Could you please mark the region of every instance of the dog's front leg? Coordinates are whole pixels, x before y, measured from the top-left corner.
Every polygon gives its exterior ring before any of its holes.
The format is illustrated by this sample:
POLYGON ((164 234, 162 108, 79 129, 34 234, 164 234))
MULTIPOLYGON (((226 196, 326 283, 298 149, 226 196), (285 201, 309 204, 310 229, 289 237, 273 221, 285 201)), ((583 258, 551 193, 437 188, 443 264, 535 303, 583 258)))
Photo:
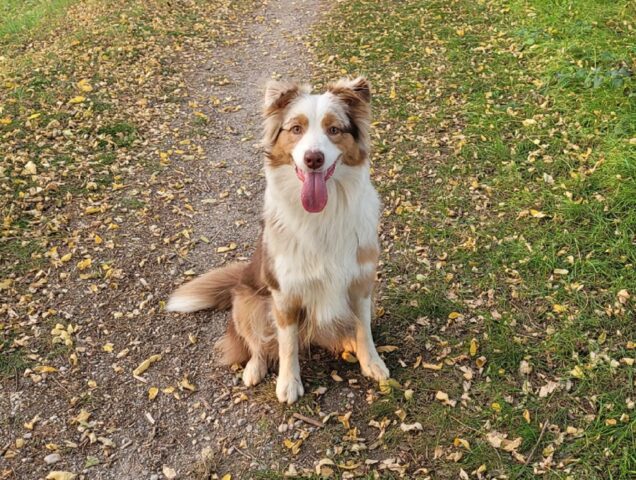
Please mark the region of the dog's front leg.
POLYGON ((390 377, 390 373, 384 362, 378 353, 374 344, 371 328, 371 314, 372 302, 370 294, 369 296, 358 296, 352 299, 352 302, 356 316, 356 354, 360 363, 362 374, 378 381, 385 380, 390 377))
POLYGON ((300 305, 293 305, 279 294, 273 294, 273 314, 276 324, 279 359, 279 372, 276 385, 276 393, 279 401, 291 404, 304 394, 304 391, 300 375, 298 325, 300 313, 300 305))

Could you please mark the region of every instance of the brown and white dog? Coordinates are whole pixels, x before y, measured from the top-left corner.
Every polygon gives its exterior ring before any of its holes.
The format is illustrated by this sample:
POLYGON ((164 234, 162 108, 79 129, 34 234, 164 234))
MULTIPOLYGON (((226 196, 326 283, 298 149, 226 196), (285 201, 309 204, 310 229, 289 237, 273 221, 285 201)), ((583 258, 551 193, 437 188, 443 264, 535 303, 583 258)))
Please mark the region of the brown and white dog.
POLYGON ((299 349, 314 344, 338 351, 353 351, 358 357, 363 374, 378 381, 389 378, 389 372, 374 345, 371 329, 372 297, 379 251, 377 233, 380 205, 379 199, 370 179, 369 147, 370 109, 370 86, 365 78, 343 79, 329 86, 324 94, 311 94, 308 87, 286 82, 270 82, 266 89, 264 105, 264 136, 266 185, 262 235, 251 263, 235 264, 211 271, 177 289, 170 298, 167 307, 169 311, 190 312, 207 308, 232 309, 232 320, 228 323, 227 332, 217 343, 226 364, 246 362, 242 378, 247 387, 259 383, 267 373, 268 365, 278 360, 279 368, 276 389, 278 401, 292 403, 304 394, 299 365, 299 349))

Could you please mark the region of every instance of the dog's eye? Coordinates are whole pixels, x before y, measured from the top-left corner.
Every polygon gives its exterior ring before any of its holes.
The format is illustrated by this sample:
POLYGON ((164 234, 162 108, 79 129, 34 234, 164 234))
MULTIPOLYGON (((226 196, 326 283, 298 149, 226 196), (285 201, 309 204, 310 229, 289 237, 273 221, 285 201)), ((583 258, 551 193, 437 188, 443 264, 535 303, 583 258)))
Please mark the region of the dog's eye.
POLYGON ((341 131, 338 127, 332 126, 328 128, 328 134, 331 135, 336 135, 340 133, 341 131))
POLYGON ((300 135, 302 132, 302 127, 299 125, 295 125, 290 128, 290 132, 296 135, 300 135))

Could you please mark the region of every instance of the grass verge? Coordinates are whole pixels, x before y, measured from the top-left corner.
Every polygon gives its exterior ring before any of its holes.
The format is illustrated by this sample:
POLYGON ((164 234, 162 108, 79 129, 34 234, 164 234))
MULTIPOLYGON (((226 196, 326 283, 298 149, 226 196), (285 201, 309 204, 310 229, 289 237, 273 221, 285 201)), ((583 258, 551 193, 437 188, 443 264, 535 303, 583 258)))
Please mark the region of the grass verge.
POLYGON ((40 27, 44 22, 49 22, 62 15, 73 0, 51 0, 47 1, 41 0, 0 0, 0 44, 13 42, 20 36, 27 34, 35 29, 40 27))
POLYGON ((419 394, 421 401, 403 407, 409 417, 431 427, 444 423, 446 432, 408 443, 411 456, 431 469, 454 478, 462 469, 475 477, 501 475, 516 478, 630 478, 636 473, 634 391, 636 251, 636 59, 635 8, 632 2, 461 1, 348 2, 339 6, 332 20, 337 26, 323 36, 317 50, 324 61, 321 76, 363 73, 375 84, 375 176, 385 200, 384 246, 386 254, 384 304, 386 321, 380 327, 383 339, 400 343, 406 364, 420 356, 443 367, 434 377, 410 366, 396 375, 419 394), (431 379, 438 390, 454 394, 458 404, 431 415, 431 379))

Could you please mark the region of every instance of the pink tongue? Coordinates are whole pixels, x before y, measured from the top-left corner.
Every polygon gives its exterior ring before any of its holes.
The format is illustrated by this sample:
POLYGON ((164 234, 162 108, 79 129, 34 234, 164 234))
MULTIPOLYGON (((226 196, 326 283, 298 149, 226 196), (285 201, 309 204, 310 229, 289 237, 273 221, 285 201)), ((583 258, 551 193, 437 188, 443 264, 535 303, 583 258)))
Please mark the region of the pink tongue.
POLYGON ((317 213, 323 210, 327 202, 327 190, 325 176, 324 172, 313 172, 309 173, 305 173, 301 193, 301 199, 303 206, 308 212, 317 213))

